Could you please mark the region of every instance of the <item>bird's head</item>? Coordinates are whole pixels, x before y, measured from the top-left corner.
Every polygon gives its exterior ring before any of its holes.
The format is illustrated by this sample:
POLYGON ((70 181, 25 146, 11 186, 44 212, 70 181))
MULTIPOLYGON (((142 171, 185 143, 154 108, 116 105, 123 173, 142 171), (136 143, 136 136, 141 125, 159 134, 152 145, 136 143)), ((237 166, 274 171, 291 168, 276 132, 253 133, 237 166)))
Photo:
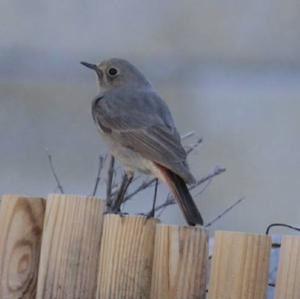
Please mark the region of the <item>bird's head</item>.
POLYGON ((133 65, 127 61, 123 59, 115 58, 103 61, 99 64, 93 64, 85 62, 81 62, 81 64, 95 71, 97 75, 100 90, 110 90, 114 88, 123 87, 132 87, 137 88, 150 87, 151 85, 142 73, 133 65))

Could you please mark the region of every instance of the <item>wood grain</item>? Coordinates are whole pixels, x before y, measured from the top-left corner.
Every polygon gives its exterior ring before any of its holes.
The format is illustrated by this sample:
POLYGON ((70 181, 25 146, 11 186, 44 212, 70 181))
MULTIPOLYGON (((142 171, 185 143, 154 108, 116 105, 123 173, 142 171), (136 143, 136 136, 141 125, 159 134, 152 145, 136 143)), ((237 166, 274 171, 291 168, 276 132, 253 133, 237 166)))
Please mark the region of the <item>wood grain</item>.
POLYGON ((42 251, 39 271, 37 299, 94 299, 97 279, 97 271, 102 229, 104 202, 98 199, 91 197, 84 197, 68 195, 50 195, 47 202, 43 236, 42 243, 42 251))
POLYGON ((146 220, 143 216, 129 216, 105 215, 102 244, 101 242, 101 254, 99 266, 98 285, 96 298, 101 299, 148 299, 150 294, 151 278, 154 244, 155 226, 157 221, 153 219, 146 220))
POLYGON ((296 236, 285 236, 282 241, 281 246, 279 266, 277 277, 276 286, 276 292, 275 299, 300 299, 300 237, 296 236))
POLYGON ((205 298, 206 280, 208 257, 208 239, 206 231, 199 227, 184 227, 161 225, 157 225, 156 231, 152 278, 151 291, 151 299, 201 299, 205 298))
POLYGON ((215 242, 212 261, 212 268, 208 296, 209 299, 265 299, 268 285, 269 259, 271 247, 271 241, 270 237, 263 235, 256 235, 231 232, 217 232, 215 236, 215 242))
POLYGON ((35 298, 37 285, 38 269, 42 231, 45 208, 45 201, 41 198, 26 198, 21 196, 5 195, 2 199, 0 210, 0 299, 30 299, 35 298))

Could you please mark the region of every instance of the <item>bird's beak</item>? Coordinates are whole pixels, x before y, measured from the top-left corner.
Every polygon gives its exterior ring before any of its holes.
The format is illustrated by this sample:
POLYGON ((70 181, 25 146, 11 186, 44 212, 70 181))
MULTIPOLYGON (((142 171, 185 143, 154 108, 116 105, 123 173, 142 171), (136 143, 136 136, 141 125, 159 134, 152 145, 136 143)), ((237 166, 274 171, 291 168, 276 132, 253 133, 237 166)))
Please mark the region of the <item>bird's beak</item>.
POLYGON ((96 64, 93 64, 85 62, 80 62, 81 64, 87 67, 96 71, 98 70, 98 68, 96 64))
POLYGON ((95 71, 96 72, 99 79, 102 79, 103 75, 103 74, 100 68, 95 64, 93 64, 85 62, 79 62, 86 67, 91 69, 95 71))

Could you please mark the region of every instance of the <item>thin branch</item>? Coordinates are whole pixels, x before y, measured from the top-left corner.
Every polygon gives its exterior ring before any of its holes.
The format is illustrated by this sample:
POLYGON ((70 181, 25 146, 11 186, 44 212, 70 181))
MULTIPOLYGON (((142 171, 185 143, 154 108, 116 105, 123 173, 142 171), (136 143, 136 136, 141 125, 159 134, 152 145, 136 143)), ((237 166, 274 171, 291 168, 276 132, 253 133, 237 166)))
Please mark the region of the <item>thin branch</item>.
POLYGON ((97 192, 98 186, 100 182, 101 178, 101 174, 106 156, 104 158, 100 155, 99 157, 98 168, 97 174, 94 187, 92 195, 95 196, 97 192))
POLYGON ((229 212, 238 205, 244 200, 245 200, 245 197, 243 197, 241 198, 227 208, 220 214, 212 220, 205 225, 206 228, 211 226, 216 222, 222 218, 229 212))
POLYGON ((117 170, 116 172, 116 168, 115 170, 114 168, 113 175, 111 190, 111 195, 113 195, 113 191, 114 189, 118 189, 119 185, 118 179, 119 181, 119 174, 117 170))
POLYGON ((191 137, 195 135, 195 132, 193 131, 189 131, 191 132, 186 133, 182 135, 181 134, 181 139, 182 141, 191 137))
POLYGON ((172 194, 170 192, 167 196, 167 198, 165 202, 160 205, 159 205, 155 208, 155 212, 159 211, 160 209, 160 211, 157 216, 159 218, 168 206, 175 204, 176 202, 172 194))
MULTIPOLYGON (((213 173, 212 173, 207 176, 202 178, 190 187, 189 189, 192 190, 194 189, 205 182, 212 179, 212 178, 221 174, 227 170, 224 168, 216 167, 216 168, 213 173)), ((124 202, 130 199, 138 193, 148 188, 154 184, 155 182, 155 177, 154 179, 150 179, 152 180, 142 182, 140 186, 139 186, 131 193, 125 197, 124 202)), ((202 141, 202 139, 199 139, 190 149, 188 152, 189 153, 195 149, 202 141)))
POLYGON ((110 158, 108 172, 107 184, 106 195, 106 205, 109 207, 111 207, 112 203, 112 198, 111 194, 113 181, 114 168, 115 160, 115 159, 111 154, 110 158))
POLYGON ((132 197, 136 195, 138 193, 146 189, 154 184, 156 180, 156 178, 152 179, 148 181, 143 181, 140 186, 139 186, 131 193, 126 196, 125 195, 124 202, 128 200, 132 199, 132 197))
MULTIPOLYGON (((217 176, 221 174, 226 171, 225 168, 216 167, 214 171, 210 174, 205 177, 202 178, 194 184, 189 188, 190 191, 198 187, 202 184, 206 182, 208 182, 207 183, 202 190, 195 195, 197 196, 206 190, 206 189, 210 184, 215 176, 217 176)), ((166 200, 155 208, 155 212, 160 211, 158 214, 158 217, 164 212, 165 208, 176 203, 176 202, 172 194, 170 193, 168 193, 166 200)), ((155 179, 149 182, 153 183, 155 182, 155 179)))
MULTIPOLYGON (((117 186, 113 186, 111 194, 111 205, 112 207, 115 206, 115 202, 119 195, 119 193, 122 185, 123 186, 124 186, 128 180, 128 177, 126 173, 124 171, 123 177, 122 175, 121 183, 116 185, 117 186)), ((123 205, 125 202, 125 198, 122 203, 123 205)))
POLYGON ((203 139, 201 138, 199 138, 195 143, 187 146, 185 148, 187 155, 188 155, 193 151, 202 143, 203 139))
POLYGON ((50 168, 52 174, 56 182, 57 186, 57 187, 62 195, 63 193, 64 195, 64 190, 62 184, 61 184, 57 174, 54 167, 52 159, 52 155, 49 153, 47 149, 46 150, 47 154, 50 168))
POLYGON ((191 186, 189 189, 189 190, 193 190, 194 189, 205 182, 210 180, 216 176, 217 176, 221 174, 226 171, 226 169, 221 167, 216 167, 213 172, 205 177, 202 178, 192 185, 191 186))
MULTIPOLYGON (((121 184, 116 183, 114 187, 113 185, 112 192, 112 197, 115 197, 117 194, 119 190, 119 185, 123 184, 122 183, 121 181, 121 184)), ((138 174, 132 179, 131 185, 132 184, 138 180, 143 176, 138 174)))
POLYGON ((214 179, 210 178, 201 190, 198 191, 194 196, 194 197, 198 197, 200 195, 209 187, 213 180, 214 179))

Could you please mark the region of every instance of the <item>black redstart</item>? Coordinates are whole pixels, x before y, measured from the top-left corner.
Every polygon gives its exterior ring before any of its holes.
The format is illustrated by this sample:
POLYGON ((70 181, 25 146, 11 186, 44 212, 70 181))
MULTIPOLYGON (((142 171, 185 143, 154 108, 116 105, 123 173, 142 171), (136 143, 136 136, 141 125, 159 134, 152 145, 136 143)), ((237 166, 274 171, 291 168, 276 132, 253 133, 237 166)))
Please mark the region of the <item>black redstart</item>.
POLYGON ((190 171, 186 161, 186 153, 181 143, 180 137, 176 128, 171 114, 165 102, 155 91, 147 79, 135 66, 123 59, 114 58, 101 62, 99 65, 81 62, 85 66, 92 69, 96 72, 100 89, 100 93, 94 100, 92 104, 92 112, 93 118, 104 139, 107 143, 112 154, 123 165, 128 176, 128 180, 123 185, 123 195, 132 179, 134 171, 150 174, 167 184, 177 201, 189 225, 203 224, 203 220, 186 185, 194 182, 194 178, 190 171))

